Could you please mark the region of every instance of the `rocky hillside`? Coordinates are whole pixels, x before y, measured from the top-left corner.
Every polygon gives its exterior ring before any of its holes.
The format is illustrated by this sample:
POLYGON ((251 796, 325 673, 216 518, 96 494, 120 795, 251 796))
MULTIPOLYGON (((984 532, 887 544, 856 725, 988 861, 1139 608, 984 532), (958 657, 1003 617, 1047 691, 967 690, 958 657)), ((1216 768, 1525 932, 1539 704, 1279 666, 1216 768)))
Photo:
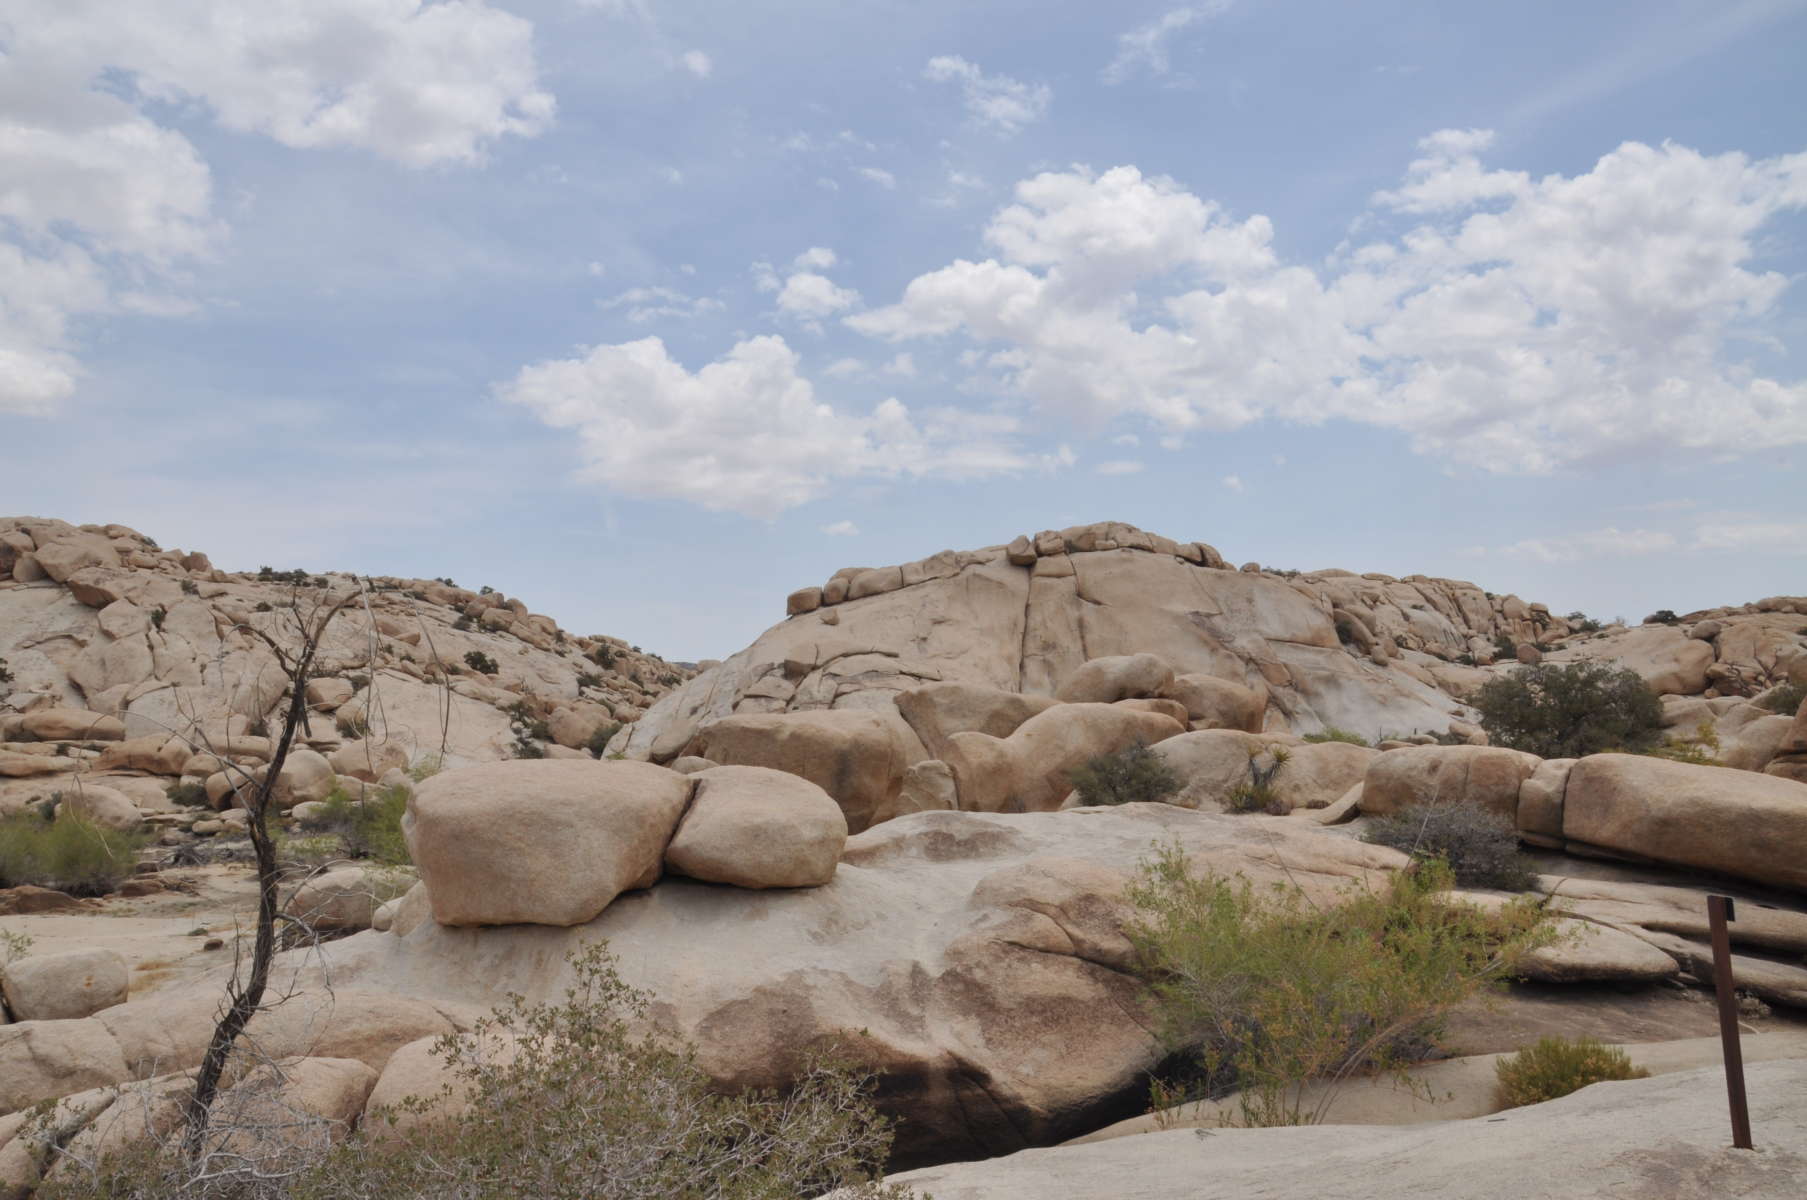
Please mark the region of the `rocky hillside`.
POLYGON ((223 573, 203 553, 168 550, 125 525, 85 526, 27 517, 0 519, 0 797, 19 803, 71 774, 153 777, 130 790, 147 798, 184 775, 189 755, 165 746, 173 736, 221 745, 253 759, 277 719, 283 675, 254 630, 291 644, 295 608, 368 587, 331 625, 309 693, 312 718, 305 741, 344 774, 370 774, 369 763, 404 764, 431 755, 450 765, 523 756, 587 756, 617 724, 628 722, 692 672, 611 637, 573 635, 503 593, 457 587, 448 580, 376 578, 264 568, 255 573, 223 573))
POLYGON ((881 568, 849 568, 789 596, 786 617, 748 647, 663 699, 613 744, 630 757, 668 762, 712 723, 731 715, 892 708, 896 696, 932 682, 955 682, 1032 695, 1060 697, 1087 661, 1107 657, 1152 653, 1178 676, 1204 676, 1248 689, 1257 712, 1250 729, 1310 733, 1333 725, 1368 737, 1445 731, 1472 716, 1464 703, 1503 653, 1516 661, 1586 658, 1614 661, 1638 671, 1660 695, 1744 698, 1786 679, 1807 680, 1807 597, 1780 597, 1629 628, 1558 617, 1547 606, 1454 580, 1345 571, 1273 572, 1252 562, 1233 569, 1210 544, 1178 541, 1109 521, 1019 537, 1010 543, 881 568))

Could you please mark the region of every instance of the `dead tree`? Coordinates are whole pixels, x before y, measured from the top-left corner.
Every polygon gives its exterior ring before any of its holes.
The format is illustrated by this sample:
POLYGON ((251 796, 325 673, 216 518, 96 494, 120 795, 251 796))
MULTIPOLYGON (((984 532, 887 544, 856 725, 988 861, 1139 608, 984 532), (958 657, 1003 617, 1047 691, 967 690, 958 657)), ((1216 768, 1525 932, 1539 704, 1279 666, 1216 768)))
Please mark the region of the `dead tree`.
POLYGON ((329 605, 324 598, 304 616, 298 591, 293 607, 284 610, 292 615, 300 642, 293 648, 285 647, 278 638, 252 625, 242 626, 269 647, 285 676, 287 705, 282 730, 262 779, 241 794, 248 814, 247 828, 255 855, 259 888, 258 918, 250 970, 242 979, 236 972, 228 989, 226 1008, 215 1027, 186 1106, 183 1150, 190 1159, 199 1158, 204 1150, 210 1115, 223 1075, 235 1045, 263 1001, 277 945, 280 878, 274 843, 266 819, 277 782, 297 733, 307 719, 306 689, 316 656, 330 622, 362 592, 353 591, 329 605))

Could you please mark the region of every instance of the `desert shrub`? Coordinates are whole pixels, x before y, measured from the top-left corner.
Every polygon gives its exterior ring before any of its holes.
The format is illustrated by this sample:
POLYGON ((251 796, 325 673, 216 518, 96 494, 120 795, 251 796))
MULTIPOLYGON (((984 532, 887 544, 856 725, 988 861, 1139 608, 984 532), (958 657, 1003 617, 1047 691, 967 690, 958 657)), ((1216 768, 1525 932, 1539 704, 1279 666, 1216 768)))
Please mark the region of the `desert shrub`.
POLYGON ((597 673, 586 671, 579 671, 576 676, 576 685, 581 689, 600 686, 603 678, 597 673))
POLYGON ((1804 699, 1807 699, 1807 685, 1795 683, 1787 683, 1766 691, 1754 700, 1758 705, 1774 713, 1792 715, 1799 709, 1804 699))
POLYGON ((467 615, 460 615, 453 623, 453 629, 460 631, 469 631, 473 629, 473 623, 471 618, 467 615))
POLYGON ((465 664, 472 670, 488 675, 494 675, 498 673, 499 667, 495 660, 483 652, 474 650, 466 652, 464 659, 465 664))
POLYGON ((1500 633, 1494 637, 1494 649, 1497 658, 1503 660, 1515 658, 1517 650, 1517 644, 1508 634, 1500 633))
POLYGON ((4 658, 0 658, 0 684, 9 683, 14 682, 14 676, 4 658))
POLYGON ((1166 762, 1142 742, 1138 741, 1118 752, 1096 756, 1069 772, 1069 780, 1083 805, 1117 805, 1133 802, 1161 802, 1181 789, 1182 780, 1166 762))
POLYGON ((157 606, 150 609, 148 614, 152 627, 156 630, 160 631, 167 616, 167 610, 162 606, 157 606))
POLYGON ((595 757, 600 759, 605 756, 608 743, 622 727, 620 723, 609 723, 598 727, 587 741, 585 748, 595 757))
POLYGON ((1497 1060, 1498 1099, 1505 1107, 1517 1107, 1562 1097, 1596 1082, 1649 1077, 1649 1070, 1634 1067, 1624 1051, 1586 1037, 1574 1040, 1558 1037, 1547 1037, 1513 1055, 1497 1060))
POLYGON ((1526 891, 1534 884, 1534 873, 1526 856, 1521 852, 1515 827, 1501 815, 1478 806, 1458 802, 1416 805, 1376 820, 1365 833, 1364 840, 1403 851, 1419 861, 1443 860, 1460 886, 1526 891))
POLYGON ((101 896, 113 891, 134 872, 138 851, 146 842, 144 835, 107 829, 77 817, 51 821, 34 810, 0 820, 0 887, 31 885, 56 889, 80 896, 101 896))
POLYGON ((1661 609, 1644 618, 1642 624, 1675 624, 1679 622, 1679 617, 1673 610, 1661 609))
POLYGON ((1710 719, 1704 719, 1698 723, 1693 734, 1679 737, 1670 735, 1660 744, 1646 751, 1649 755, 1699 765, 1716 765, 1721 745, 1715 726, 1710 719))
POLYGON ((34 939, 22 932, 0 929, 0 967, 26 956, 34 943, 34 939))
POLYGON ((259 601, 255 606, 254 611, 261 613, 267 613, 273 611, 272 606, 266 601, 259 601))
POLYGON ((1487 681, 1472 701, 1493 744, 1532 753, 1547 758, 1575 757, 1611 750, 1637 751, 1656 744, 1662 733, 1660 702, 1635 672, 1594 663, 1544 664, 1522 667, 1508 675, 1487 681))
POLYGON ((601 643, 591 653, 591 660, 599 667, 605 670, 613 669, 616 662, 616 654, 613 648, 607 643, 601 643))
POLYGON ((1279 885, 1261 894, 1245 879, 1193 874, 1184 852, 1169 846, 1145 864, 1129 895, 1137 913, 1128 930, 1153 997, 1157 1036, 1188 1077, 1155 1092, 1158 1103, 1239 1093, 1236 1120, 1245 1125, 1308 1124, 1321 1119, 1333 1088, 1308 1105, 1306 1088, 1314 1080, 1337 1081, 1359 1068, 1378 1069, 1410 1084, 1404 1068, 1429 1052, 1447 1011, 1503 978, 1524 951, 1549 940, 1538 907, 1518 900, 1493 912, 1444 900, 1451 872, 1436 862, 1395 875, 1383 890, 1352 889, 1334 906, 1319 907, 1294 885, 1279 885))
POLYGON ((211 803, 207 795, 205 784, 198 782, 177 782, 166 787, 166 796, 171 802, 184 807, 211 807, 211 803))
POLYGON ((1320 731, 1303 735, 1303 740, 1308 743, 1341 742, 1365 747, 1369 746, 1368 740, 1357 733, 1334 726, 1329 726, 1320 731))
POLYGON ((1272 815, 1283 815, 1290 810, 1286 803, 1274 790, 1274 780, 1290 759, 1290 753, 1283 747, 1275 746, 1269 752, 1271 762, 1264 768, 1260 763, 1260 752, 1251 752, 1248 759, 1249 779, 1233 788, 1226 799, 1226 808, 1235 813, 1251 813, 1260 812, 1272 815))
POLYGON ((545 757, 544 743, 551 741, 552 737, 548 724, 544 719, 534 716, 523 701, 517 701, 506 710, 510 717, 510 726, 513 737, 512 756, 517 759, 539 759, 545 757))
POLYGON ((370 861, 383 866, 404 866, 411 862, 401 830, 401 821, 407 807, 408 791, 403 786, 367 789, 363 801, 354 801, 343 789, 335 788, 324 800, 325 807, 305 823, 307 833, 330 837, 334 842, 334 857, 370 861))
POLYGON ((411 763, 407 770, 410 779, 417 783, 421 782, 438 774, 444 769, 442 756, 435 754, 428 754, 411 763))
MULTIPOLYGON (((200 1161, 184 1162, 175 1143, 115 1155, 83 1171, 71 1157, 38 1194, 43 1200, 119 1200, 157 1197, 262 1200, 501 1200, 518 1196, 629 1200, 668 1197, 726 1200, 791 1200, 847 1186, 849 1200, 906 1200, 909 1189, 877 1183, 893 1135, 889 1124, 872 1106, 870 1077, 828 1064, 816 1064, 791 1090, 722 1095, 688 1050, 634 1032, 650 998, 624 984, 601 944, 593 944, 573 958, 574 983, 560 1003, 528 1004, 518 996, 478 1023, 471 1037, 444 1037, 437 1047, 458 1083, 483 1101, 446 1120, 390 1129, 381 1112, 367 1117, 364 1130, 333 1146, 274 1105, 267 1106, 261 1122, 221 1117, 200 1161), (515 1045, 512 1061, 484 1050, 503 1042, 515 1045)), ((419 1112, 440 1096, 405 1100, 400 1110, 419 1112)))

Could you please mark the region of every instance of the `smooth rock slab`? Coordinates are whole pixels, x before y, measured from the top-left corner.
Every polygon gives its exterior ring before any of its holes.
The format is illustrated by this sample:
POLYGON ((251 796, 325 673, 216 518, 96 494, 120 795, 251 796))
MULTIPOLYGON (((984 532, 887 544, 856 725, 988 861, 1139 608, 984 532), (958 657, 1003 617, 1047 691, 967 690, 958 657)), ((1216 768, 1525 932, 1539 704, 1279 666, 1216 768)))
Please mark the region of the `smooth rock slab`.
POLYGON ((109 949, 85 949, 18 959, 0 969, 0 989, 15 1020, 26 1021, 79 1019, 126 1001, 129 989, 129 973, 124 958, 109 949))
POLYGON ((803 778, 773 769, 748 766, 720 766, 696 773, 693 799, 665 853, 666 868, 696 879, 753 889, 821 886, 832 879, 847 837, 847 824, 839 806, 825 791, 803 778))

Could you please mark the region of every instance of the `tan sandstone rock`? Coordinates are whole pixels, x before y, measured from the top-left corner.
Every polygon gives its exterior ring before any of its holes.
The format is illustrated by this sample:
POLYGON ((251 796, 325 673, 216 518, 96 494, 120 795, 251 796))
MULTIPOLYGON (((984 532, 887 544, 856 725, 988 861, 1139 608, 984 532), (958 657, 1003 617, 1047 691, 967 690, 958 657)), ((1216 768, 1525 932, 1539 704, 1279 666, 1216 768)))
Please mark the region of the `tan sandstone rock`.
POLYGON ((1055 693, 1057 698, 1067 703, 1109 703, 1124 699, 1158 696, 1174 682, 1172 667, 1154 654, 1142 654, 1111 656, 1092 659, 1071 674, 1055 693))
POLYGON ((527 760, 479 765, 444 772, 423 782, 410 800, 402 829, 430 899, 434 918, 440 925, 494 925, 520 923, 565 926, 590 921, 624 890, 650 886, 660 875, 662 856, 690 795, 689 779, 665 768, 634 762, 527 760))
POLYGON ((665 851, 666 868, 692 878, 745 888, 802 887, 820 886, 832 879, 847 837, 847 823, 838 804, 821 788, 795 775, 767 768, 748 766, 720 766, 693 775, 695 789, 690 805, 665 851))
POLYGON ((1183 733, 1183 728, 1170 717, 1102 703, 1060 704, 1029 719, 1008 737, 1002 739, 975 732, 952 734, 945 756, 956 781, 961 809, 982 812, 1046 812, 1057 808, 1071 789, 1070 772, 1093 757, 1117 752, 1137 742, 1152 745, 1183 733))
POLYGON ((129 989, 129 973, 124 958, 110 949, 83 949, 16 959, 0 970, 0 991, 16 1021, 65 1020, 84 1017, 126 1001, 129 989))
POLYGON ((1536 756, 1503 748, 1431 745, 1414 746, 1382 753, 1371 762, 1364 783, 1362 810, 1367 815, 1388 815, 1416 804, 1463 803, 1488 809, 1515 823, 1520 787, 1541 761, 1536 756))

